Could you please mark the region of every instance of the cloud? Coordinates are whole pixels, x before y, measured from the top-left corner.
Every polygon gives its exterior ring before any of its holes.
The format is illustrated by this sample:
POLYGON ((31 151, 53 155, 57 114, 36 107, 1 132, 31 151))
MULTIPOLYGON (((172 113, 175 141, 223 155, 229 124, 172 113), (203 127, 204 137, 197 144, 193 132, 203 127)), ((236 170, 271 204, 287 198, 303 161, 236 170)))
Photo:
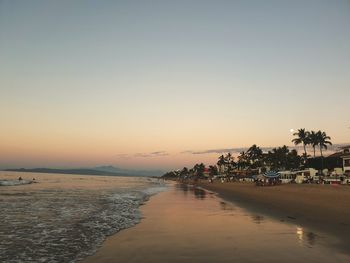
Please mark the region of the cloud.
MULTIPOLYGON (((190 150, 188 150, 180 152, 182 154, 205 155, 206 154, 222 154, 230 152, 232 154, 238 154, 243 151, 247 151, 250 147, 238 147, 236 148, 226 148, 210 149, 198 151, 190 150)), ((328 153, 330 153, 338 150, 339 147, 346 144, 334 144, 330 146, 329 146, 327 150, 328 153)), ((290 150, 294 149, 301 153, 303 152, 303 148, 302 144, 297 146, 287 146, 290 150)), ((263 152, 267 152, 273 150, 271 149, 275 148, 279 146, 275 146, 273 147, 259 147, 261 148, 263 152)), ((312 150, 312 146, 307 146, 308 153, 312 150)))
POLYGON ((134 156, 134 157, 141 158, 158 157, 161 156, 168 156, 169 154, 168 152, 164 151, 154 151, 156 152, 146 153, 136 153, 134 156))
POLYGON ((151 155, 158 156, 165 156, 170 154, 165 151, 157 151, 155 152, 150 153, 151 155))
POLYGON ((192 154, 196 155, 205 154, 211 154, 213 153, 218 154, 229 153, 227 152, 234 153, 239 153, 239 152, 247 150, 249 148, 224 148, 220 149, 211 149, 199 151, 186 150, 186 151, 181 152, 181 154, 192 154))
MULTIPOLYGON (((222 154, 226 153, 237 154, 241 153, 242 151, 246 151, 250 148, 248 147, 239 147, 235 148, 224 148, 214 149, 210 149, 199 151, 195 151, 189 150, 181 152, 183 154, 192 154, 196 155, 207 154, 222 154)), ((274 147, 259 147, 265 152, 266 152, 272 149, 274 147)), ((293 149, 293 147, 289 147, 292 149, 293 149)))
POLYGON ((164 151, 154 151, 156 152, 144 153, 126 154, 117 154, 116 157, 119 158, 146 158, 153 157, 168 156, 169 154, 168 152, 164 151))
POLYGON ((194 152, 191 150, 188 150, 180 152, 180 154, 191 154, 194 152))
POLYGON ((117 154, 116 157, 119 158, 128 158, 131 156, 127 154, 117 154))

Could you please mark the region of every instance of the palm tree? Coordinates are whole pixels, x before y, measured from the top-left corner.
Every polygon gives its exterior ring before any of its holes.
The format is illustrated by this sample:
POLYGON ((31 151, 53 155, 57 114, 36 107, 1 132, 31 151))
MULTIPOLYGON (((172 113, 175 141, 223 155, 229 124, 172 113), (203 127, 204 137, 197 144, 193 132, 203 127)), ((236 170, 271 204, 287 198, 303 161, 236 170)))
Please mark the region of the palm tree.
POLYGON ((283 145, 285 146, 274 148, 270 151, 268 153, 265 160, 268 165, 273 169, 279 170, 283 170, 290 166, 289 161, 290 157, 296 157, 294 156, 298 154, 297 153, 296 151, 291 154, 287 146, 283 145))
POLYGON ((249 159, 248 161, 252 168, 255 168, 259 166, 262 159, 263 153, 261 149, 255 144, 254 144, 247 150, 247 154, 249 159))
POLYGON ((189 175, 189 171, 187 167, 184 167, 180 172, 180 176, 183 177, 185 177, 189 175))
POLYGON ((210 165, 209 168, 209 175, 212 176, 219 174, 218 173, 218 171, 217 166, 210 165))
POLYGON ((202 163, 200 164, 195 164, 195 167, 194 165, 193 169, 197 177, 198 178, 202 177, 204 174, 205 169, 205 165, 202 163))
POLYGON ((234 161, 234 157, 232 156, 230 152, 229 153, 228 152, 224 158, 225 158, 225 163, 227 174, 230 175, 232 171, 235 166, 236 165, 234 161))
POLYGON ((319 146, 319 139, 317 133, 315 131, 311 131, 309 134, 308 139, 309 137, 308 141, 309 139, 309 144, 311 144, 313 148, 314 156, 315 159, 315 148, 318 144, 319 146))
POLYGON ((302 129, 298 129, 298 131, 293 134, 293 136, 297 136, 297 138, 295 138, 291 141, 296 145, 303 144, 305 156, 307 156, 306 145, 307 145, 311 142, 309 141, 310 137, 310 133, 303 128, 302 129))
POLYGON ((315 134, 317 135, 318 143, 318 144, 320 148, 320 153, 322 158, 323 156, 322 148, 323 150, 323 148, 327 150, 327 144, 330 145, 332 145, 331 140, 330 142, 331 138, 332 137, 327 136, 327 134, 325 132, 319 131, 315 134))
POLYGON ((242 151, 238 157, 238 160, 237 165, 239 170, 242 170, 248 167, 249 165, 249 158, 247 153, 243 151, 242 151))
POLYGON ((221 174, 222 170, 225 170, 226 161, 224 156, 222 154, 218 159, 217 165, 218 165, 220 172, 221 174), (224 169, 221 168, 224 167, 224 169))
POLYGON ((289 169, 298 169, 302 163, 302 157, 298 155, 298 154, 297 150, 293 149, 287 155, 287 159, 286 168, 289 169))

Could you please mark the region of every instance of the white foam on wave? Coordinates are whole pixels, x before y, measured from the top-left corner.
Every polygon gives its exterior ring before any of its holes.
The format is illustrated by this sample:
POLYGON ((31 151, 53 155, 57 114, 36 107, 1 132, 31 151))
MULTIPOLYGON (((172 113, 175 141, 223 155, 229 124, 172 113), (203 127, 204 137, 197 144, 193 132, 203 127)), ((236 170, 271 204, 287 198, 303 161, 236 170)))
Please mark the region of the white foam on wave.
POLYGON ((111 191, 83 191, 63 190, 41 191, 21 196, 17 193, 7 196, 12 199, 9 203, 4 202, 0 203, 1 216, 0 225, 1 234, 0 247, 0 258, 5 262, 13 263, 24 262, 74 262, 94 253, 107 236, 111 235, 123 229, 131 227, 140 222, 142 215, 139 208, 150 196, 165 190, 165 185, 152 181, 143 188, 133 189, 118 189, 111 191))
POLYGON ((33 181, 27 180, 0 180, 0 186, 9 186, 24 185, 33 183, 33 181))
POLYGON ((151 196, 161 192, 166 191, 168 187, 164 185, 160 185, 162 186, 151 187, 143 191, 145 194, 151 196))

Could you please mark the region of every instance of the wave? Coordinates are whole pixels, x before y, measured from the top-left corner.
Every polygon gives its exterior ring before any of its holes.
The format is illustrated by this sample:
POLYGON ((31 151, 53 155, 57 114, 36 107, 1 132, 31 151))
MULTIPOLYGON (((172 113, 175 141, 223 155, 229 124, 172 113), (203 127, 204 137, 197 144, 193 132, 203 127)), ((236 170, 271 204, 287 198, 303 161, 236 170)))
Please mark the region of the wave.
POLYGON ((23 185, 30 184, 34 183, 34 181, 28 180, 0 180, 0 186, 10 186, 23 185))
MULTIPOLYGON (((121 189, 110 191, 60 190, 56 189, 41 191, 34 193, 26 193, 21 196, 17 191, 10 196, 12 203, 0 202, 0 208, 1 212, 0 228, 3 233, 0 242, 0 257, 3 262, 13 263, 26 262, 75 262, 93 254, 107 237, 119 231, 133 226, 140 222, 142 216, 139 207, 153 195, 165 190, 167 186, 152 182, 152 186, 141 189, 121 189)), ((5 196, 9 199, 9 193, 5 196)))

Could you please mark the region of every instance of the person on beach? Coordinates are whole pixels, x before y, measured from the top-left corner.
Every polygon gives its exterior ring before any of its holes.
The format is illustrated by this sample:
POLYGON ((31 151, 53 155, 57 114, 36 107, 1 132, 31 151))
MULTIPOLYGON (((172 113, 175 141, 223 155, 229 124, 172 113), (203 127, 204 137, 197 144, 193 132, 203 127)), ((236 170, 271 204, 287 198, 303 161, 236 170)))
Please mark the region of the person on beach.
POLYGON ((22 181, 23 180, 21 176, 17 179, 20 181, 22 181))

